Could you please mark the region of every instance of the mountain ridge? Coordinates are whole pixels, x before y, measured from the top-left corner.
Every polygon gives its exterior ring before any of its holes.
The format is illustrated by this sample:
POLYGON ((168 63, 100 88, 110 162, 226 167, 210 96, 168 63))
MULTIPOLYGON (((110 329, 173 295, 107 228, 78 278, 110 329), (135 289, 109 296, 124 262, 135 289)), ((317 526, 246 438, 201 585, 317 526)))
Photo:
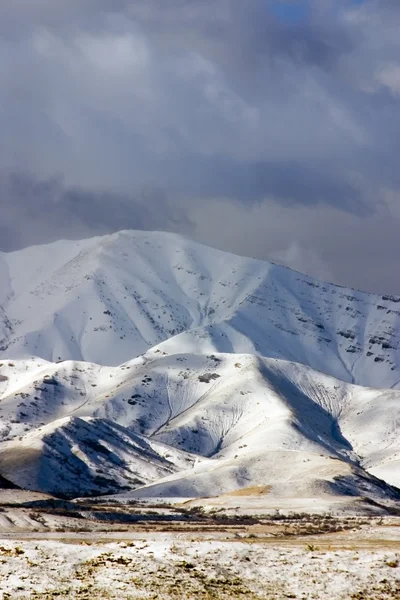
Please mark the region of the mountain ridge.
POLYGON ((320 282, 285 267, 216 250, 174 234, 127 231, 82 241, 63 241, 0 255, 0 475, 18 487, 66 496, 122 493, 137 496, 218 496, 263 485, 272 499, 286 497, 338 499, 367 498, 373 502, 400 502, 400 446, 397 438, 400 425, 399 350, 400 297, 380 296, 320 282))
POLYGON ((376 387, 395 387, 399 385, 398 365, 400 298, 388 295, 379 296, 317 281, 285 267, 212 249, 177 235, 127 231, 81 241, 63 241, 0 255, 0 275, 2 283, 0 359, 38 356, 53 361, 61 359, 85 360, 102 364, 118 365, 161 343, 170 351, 174 346, 204 352, 230 352, 249 353, 296 361, 349 382, 376 387))
POLYGON ((345 383, 296 363, 250 355, 225 354, 205 355, 181 354, 168 355, 155 349, 116 368, 71 361, 54 364, 37 359, 16 361, 0 367, 3 379, 0 385, 0 474, 20 487, 70 496, 75 488, 80 493, 108 493, 147 486, 141 494, 163 489, 188 494, 189 489, 203 496, 207 488, 210 495, 226 493, 246 484, 273 485, 282 493, 303 490, 302 475, 306 474, 310 487, 339 489, 334 477, 344 478, 343 488, 361 492, 365 477, 373 497, 382 493, 382 486, 375 477, 399 487, 400 445, 397 433, 400 420, 400 391, 370 389, 345 383), (152 456, 147 467, 140 450, 152 446, 152 456), (279 468, 285 469, 286 475, 279 484, 279 468), (291 459, 298 465, 293 471, 291 459))

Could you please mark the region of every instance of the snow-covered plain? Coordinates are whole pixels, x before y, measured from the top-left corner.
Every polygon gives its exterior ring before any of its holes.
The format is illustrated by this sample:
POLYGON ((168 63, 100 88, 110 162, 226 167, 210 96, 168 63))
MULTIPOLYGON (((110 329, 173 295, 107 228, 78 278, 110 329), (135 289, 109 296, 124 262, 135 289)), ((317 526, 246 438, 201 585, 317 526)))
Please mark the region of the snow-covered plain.
POLYGON ((124 496, 193 498, 228 494, 240 490, 250 497, 262 487, 266 503, 312 498, 365 498, 379 504, 400 501, 400 492, 390 485, 400 485, 400 400, 398 359, 400 298, 372 295, 319 282, 283 267, 214 250, 170 233, 125 232, 84 241, 63 241, 0 255, 0 328, 2 332, 0 370, 0 475, 22 488, 71 497, 119 492, 124 496))
POLYGON ((348 549, 322 550, 305 543, 296 547, 275 546, 238 541, 184 541, 167 535, 160 538, 117 543, 97 543, 92 541, 80 543, 62 543, 55 541, 0 541, 0 555, 1 599, 6 600, 45 598, 49 600, 57 598, 78 599, 152 599, 210 598, 222 600, 245 598, 252 600, 282 600, 286 598, 302 598, 306 600, 387 600, 399 598, 400 586, 398 575, 399 553, 390 549, 348 549))

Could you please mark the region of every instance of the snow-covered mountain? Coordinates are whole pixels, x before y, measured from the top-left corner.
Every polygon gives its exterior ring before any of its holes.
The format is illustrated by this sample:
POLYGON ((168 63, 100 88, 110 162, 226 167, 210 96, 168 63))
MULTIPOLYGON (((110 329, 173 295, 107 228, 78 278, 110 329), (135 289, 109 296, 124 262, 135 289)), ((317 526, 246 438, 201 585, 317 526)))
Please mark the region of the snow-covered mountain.
POLYGON ((82 241, 63 241, 0 255, 0 357, 12 359, 34 355, 54 362, 60 359, 83 360, 108 365, 119 365, 164 341, 164 351, 206 353, 219 352, 248 353, 298 362, 346 381, 362 385, 390 388, 399 386, 400 298, 386 295, 378 296, 319 282, 284 267, 211 249, 174 234, 137 232, 123 232, 82 241))
POLYGON ((0 451, 0 474, 21 487, 72 496, 116 492, 153 484, 136 493, 148 495, 196 496, 215 495, 254 485, 270 485, 278 495, 313 493, 346 494, 379 498, 396 494, 372 475, 385 479, 388 483, 400 485, 400 441, 397 428, 400 422, 400 391, 368 389, 345 383, 296 363, 247 355, 227 354, 202 355, 188 354, 168 355, 157 348, 117 368, 80 362, 49 363, 42 360, 18 361, 1 364, 0 419, 2 425, 0 451))
POLYGON ((141 496, 212 496, 261 485, 276 497, 344 496, 365 497, 377 502, 387 499, 400 500, 400 469, 400 372, 398 364, 400 297, 372 295, 316 281, 283 267, 214 250, 170 233, 125 232, 84 241, 63 241, 0 255, 1 356, 0 361, 0 477, 14 485, 70 497, 132 491, 141 496))

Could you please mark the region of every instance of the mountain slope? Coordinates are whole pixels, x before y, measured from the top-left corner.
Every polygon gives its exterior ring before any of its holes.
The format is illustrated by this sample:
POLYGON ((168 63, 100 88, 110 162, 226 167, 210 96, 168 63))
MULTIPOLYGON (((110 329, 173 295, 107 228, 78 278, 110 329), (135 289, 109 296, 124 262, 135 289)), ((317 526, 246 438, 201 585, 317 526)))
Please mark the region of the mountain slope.
POLYGON ((0 422, 0 482, 70 497, 132 491, 137 495, 213 496, 261 486, 275 497, 366 497, 378 503, 386 499, 400 501, 399 490, 390 486, 400 486, 400 380, 398 364, 400 298, 367 294, 314 280, 283 267, 214 250, 170 233, 125 232, 84 241, 63 241, 0 255, 0 422))
POLYGON ((0 366, 0 421, 2 425, 0 449, 0 474, 21 487, 70 496, 115 492, 155 484, 136 493, 148 495, 175 495, 184 496, 215 495, 254 485, 270 485, 277 495, 343 495, 366 496, 376 500, 396 496, 396 492, 373 476, 385 473, 388 484, 400 485, 399 472, 391 468, 400 455, 400 442, 397 433, 400 420, 400 391, 368 389, 348 384, 299 364, 249 355, 218 354, 208 355, 181 354, 167 355, 155 347, 144 355, 115 368, 80 362, 49 363, 39 359, 7 363, 0 366))
POLYGON ((61 359, 82 360, 115 366, 163 342, 159 351, 207 353, 217 352, 248 353, 299 362, 345 381, 367 386, 387 388, 399 386, 399 333, 400 297, 377 296, 319 282, 283 267, 214 250, 170 233, 122 232, 113 235, 81 241, 63 241, 0 255, 0 356, 10 359, 34 355, 53 361, 61 359))
POLYGON ((192 467, 196 463, 196 458, 153 441, 146 439, 108 421, 100 419, 82 419, 74 417, 68 417, 53 422, 20 438, 17 442, 2 443, 0 457, 0 471, 21 487, 33 490, 47 491, 64 496, 93 495, 129 490, 161 478, 184 468, 192 467))

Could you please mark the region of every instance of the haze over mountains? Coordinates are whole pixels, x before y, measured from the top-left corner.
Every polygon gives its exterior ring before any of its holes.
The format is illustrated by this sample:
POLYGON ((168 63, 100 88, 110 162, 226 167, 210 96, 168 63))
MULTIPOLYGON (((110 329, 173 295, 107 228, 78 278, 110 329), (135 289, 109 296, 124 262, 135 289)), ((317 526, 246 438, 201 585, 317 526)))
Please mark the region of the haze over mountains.
POLYGON ((400 485, 400 402, 398 357, 400 298, 386 295, 377 296, 316 281, 287 268, 214 250, 173 234, 127 231, 83 241, 62 241, 0 255, 1 360, 0 365, 0 475, 17 485, 70 497, 121 492, 145 496, 212 496, 260 486, 276 497, 300 496, 321 498, 366 497, 375 502, 400 499, 400 493, 390 485, 400 485))

